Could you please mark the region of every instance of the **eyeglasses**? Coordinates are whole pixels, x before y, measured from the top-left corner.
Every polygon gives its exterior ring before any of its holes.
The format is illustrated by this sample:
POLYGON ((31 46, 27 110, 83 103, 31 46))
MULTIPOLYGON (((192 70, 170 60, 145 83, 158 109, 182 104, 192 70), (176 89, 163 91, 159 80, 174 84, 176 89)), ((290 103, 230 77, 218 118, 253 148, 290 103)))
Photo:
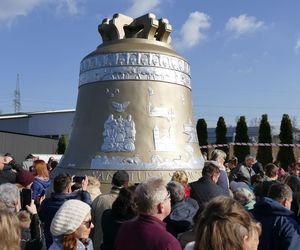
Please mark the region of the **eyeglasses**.
POLYGON ((86 228, 90 228, 92 223, 92 220, 88 220, 90 221, 83 221, 83 223, 88 227, 86 228))

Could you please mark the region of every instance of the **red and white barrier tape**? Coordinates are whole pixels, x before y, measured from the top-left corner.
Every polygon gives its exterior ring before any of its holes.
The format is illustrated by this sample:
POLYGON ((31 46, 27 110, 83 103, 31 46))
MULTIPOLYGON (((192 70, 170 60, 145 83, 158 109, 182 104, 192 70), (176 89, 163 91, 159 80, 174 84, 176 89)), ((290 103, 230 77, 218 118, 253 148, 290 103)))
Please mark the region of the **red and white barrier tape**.
POLYGON ((230 145, 245 146, 263 146, 280 147, 300 147, 300 144, 289 144, 271 143, 241 143, 235 142, 237 143, 220 144, 212 144, 200 146, 200 150, 202 148, 210 148, 225 147, 229 147, 230 145))

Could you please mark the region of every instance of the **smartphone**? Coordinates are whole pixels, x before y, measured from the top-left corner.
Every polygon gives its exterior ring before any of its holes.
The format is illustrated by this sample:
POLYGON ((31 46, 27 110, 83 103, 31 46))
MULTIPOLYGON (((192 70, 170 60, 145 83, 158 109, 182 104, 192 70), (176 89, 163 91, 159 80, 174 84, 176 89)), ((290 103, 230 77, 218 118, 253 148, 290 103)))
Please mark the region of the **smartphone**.
POLYGON ((20 194, 21 206, 21 210, 26 210, 26 205, 30 205, 31 203, 32 197, 32 193, 31 189, 27 189, 25 188, 23 189, 22 189, 20 194))
POLYGON ((81 184, 82 182, 85 178, 84 176, 74 176, 73 178, 73 182, 81 184))

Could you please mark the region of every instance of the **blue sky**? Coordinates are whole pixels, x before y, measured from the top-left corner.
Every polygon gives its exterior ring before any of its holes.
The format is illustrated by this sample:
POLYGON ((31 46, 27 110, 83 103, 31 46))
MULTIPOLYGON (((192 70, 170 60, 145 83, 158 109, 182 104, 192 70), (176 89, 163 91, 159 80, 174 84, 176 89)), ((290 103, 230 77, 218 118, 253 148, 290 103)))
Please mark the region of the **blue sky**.
POLYGON ((224 116, 227 125, 235 125, 237 116, 245 115, 249 125, 266 112, 272 125, 279 126, 282 114, 287 113, 300 124, 299 110, 300 76, 300 1, 258 0, 200 0, 196 1, 192 0, 114 0, 108 1, 90 0, 0 0, 0 110, 4 113, 14 112, 12 102, 18 72, 20 76, 20 82, 22 111, 26 112, 75 108, 78 90, 79 64, 82 58, 103 42, 96 28, 105 17, 112 18, 114 13, 121 13, 136 17, 149 12, 155 13, 158 18, 168 18, 173 27, 172 36, 173 44, 177 51, 191 63, 193 107, 195 119, 205 118, 209 126, 215 126, 219 116, 224 116))

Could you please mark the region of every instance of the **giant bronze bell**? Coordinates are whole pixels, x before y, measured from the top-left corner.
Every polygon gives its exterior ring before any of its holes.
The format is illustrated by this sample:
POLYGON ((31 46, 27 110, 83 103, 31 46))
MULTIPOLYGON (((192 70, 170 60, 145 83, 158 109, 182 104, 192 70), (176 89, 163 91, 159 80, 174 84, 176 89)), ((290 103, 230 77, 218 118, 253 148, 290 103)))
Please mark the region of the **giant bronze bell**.
POLYGON ((175 170, 185 170, 188 174, 191 181, 199 178, 203 164, 203 160, 199 148, 192 111, 190 67, 186 60, 177 54, 170 45, 171 26, 166 18, 157 20, 154 14, 148 14, 135 19, 121 14, 115 14, 111 20, 105 18, 98 28, 103 40, 102 44, 82 60, 80 66, 79 91, 72 132, 66 152, 54 174, 65 172, 78 175, 92 175, 98 177, 101 182, 110 183, 114 171, 122 169, 128 171, 132 183, 140 182, 152 176, 160 176, 169 181, 175 170))

